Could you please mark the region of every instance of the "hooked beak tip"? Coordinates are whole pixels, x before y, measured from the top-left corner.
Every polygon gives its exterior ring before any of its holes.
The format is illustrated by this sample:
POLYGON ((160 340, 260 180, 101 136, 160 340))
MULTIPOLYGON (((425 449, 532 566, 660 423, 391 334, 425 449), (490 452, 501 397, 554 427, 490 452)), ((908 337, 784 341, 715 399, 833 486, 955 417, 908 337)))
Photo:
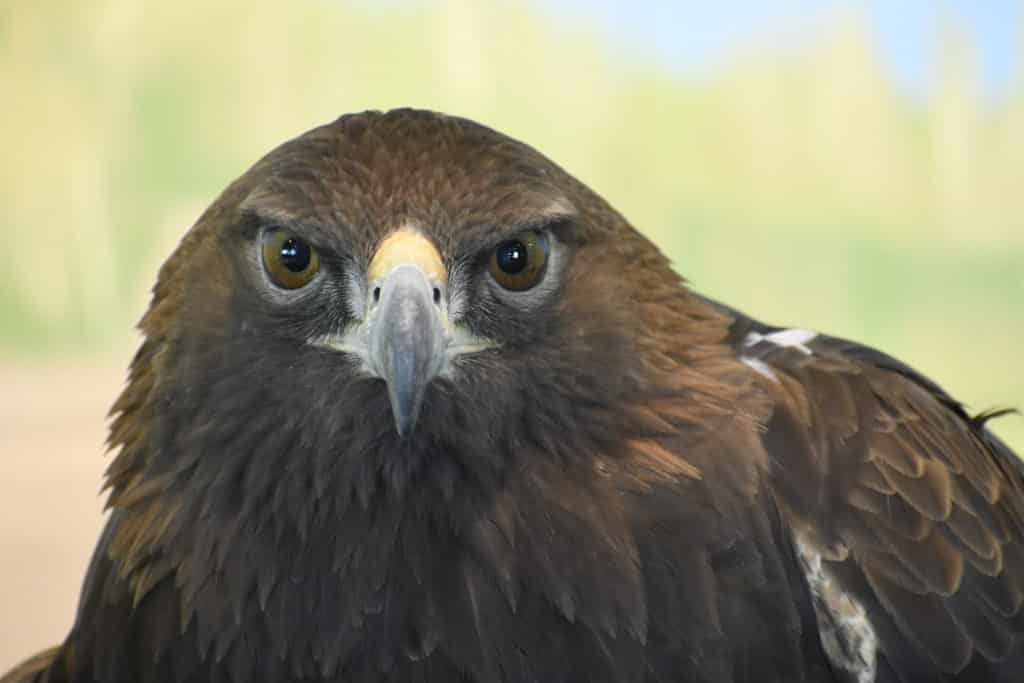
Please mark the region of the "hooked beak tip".
POLYGON ((391 372, 386 380, 396 430, 399 436, 404 438, 410 435, 414 429, 418 420, 426 387, 411 373, 397 373, 391 372))
POLYGON ((400 438, 404 439, 411 435, 411 433, 415 425, 416 419, 409 417, 400 417, 396 415, 395 418, 396 432, 400 438))

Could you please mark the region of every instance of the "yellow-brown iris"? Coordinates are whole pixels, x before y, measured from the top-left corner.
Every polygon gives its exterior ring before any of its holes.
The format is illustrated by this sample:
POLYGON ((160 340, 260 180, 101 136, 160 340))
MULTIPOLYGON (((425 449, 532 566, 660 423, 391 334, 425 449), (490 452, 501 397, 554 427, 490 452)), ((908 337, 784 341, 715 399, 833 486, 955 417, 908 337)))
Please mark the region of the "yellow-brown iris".
POLYGON ((489 264, 489 271, 497 283, 507 290, 520 291, 528 290, 540 282, 544 274, 548 256, 548 239, 545 233, 530 230, 522 233, 498 245, 492 253, 489 264))
POLYGON ((266 272, 274 284, 285 289, 299 289, 312 281, 319 269, 319 258, 316 250, 303 239, 285 231, 274 230, 264 236, 262 249, 263 261, 266 272))

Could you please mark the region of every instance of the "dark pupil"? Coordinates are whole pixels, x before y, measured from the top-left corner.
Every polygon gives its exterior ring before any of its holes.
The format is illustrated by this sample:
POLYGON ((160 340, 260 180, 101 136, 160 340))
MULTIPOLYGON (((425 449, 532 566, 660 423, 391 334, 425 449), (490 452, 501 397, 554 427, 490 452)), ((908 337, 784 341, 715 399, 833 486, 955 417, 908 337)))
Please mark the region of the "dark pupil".
POLYGON ((528 260, 527 253, 527 247, 521 241, 515 240, 511 240, 502 244, 498 247, 496 256, 497 264, 502 271, 511 275, 518 274, 526 268, 528 260))
POLYGON ((282 264, 289 270, 296 273, 302 272, 308 268, 311 260, 311 248, 303 241, 296 238, 288 238, 282 245, 280 251, 280 259, 282 264))

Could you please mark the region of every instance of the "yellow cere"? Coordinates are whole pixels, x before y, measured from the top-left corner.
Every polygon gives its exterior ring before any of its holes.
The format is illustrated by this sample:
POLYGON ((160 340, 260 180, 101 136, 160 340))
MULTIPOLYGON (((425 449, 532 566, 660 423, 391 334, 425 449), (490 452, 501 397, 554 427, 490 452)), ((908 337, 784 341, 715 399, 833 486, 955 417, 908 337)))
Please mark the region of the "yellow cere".
POLYGON ((431 281, 444 282, 447 278, 447 272, 437 248, 429 239, 414 230, 406 228, 393 233, 382 242, 372 260, 368 270, 368 281, 372 282, 385 277, 395 268, 404 264, 412 264, 418 266, 431 281))

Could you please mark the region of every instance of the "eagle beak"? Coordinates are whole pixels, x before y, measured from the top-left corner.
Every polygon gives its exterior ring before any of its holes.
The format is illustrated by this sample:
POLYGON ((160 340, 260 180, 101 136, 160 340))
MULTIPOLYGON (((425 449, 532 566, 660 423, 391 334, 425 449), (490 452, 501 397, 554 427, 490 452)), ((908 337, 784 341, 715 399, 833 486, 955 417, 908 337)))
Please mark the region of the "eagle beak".
POLYGON ((427 385, 442 369, 444 358, 445 336, 438 305, 434 302, 433 288, 420 268, 409 264, 396 267, 379 286, 378 308, 370 335, 370 356, 379 374, 386 382, 398 435, 405 437, 412 431, 417 421, 427 385))
POLYGON ((393 243, 382 245, 371 267, 371 277, 378 272, 379 259, 385 259, 386 274, 371 280, 369 345, 369 360, 374 372, 386 382, 396 428, 401 437, 409 436, 417 423, 427 386, 441 371, 444 365, 446 344, 438 269, 440 258, 432 244, 417 235, 423 242, 416 245, 418 253, 410 255, 407 250, 401 264, 386 263, 396 250, 393 243))

